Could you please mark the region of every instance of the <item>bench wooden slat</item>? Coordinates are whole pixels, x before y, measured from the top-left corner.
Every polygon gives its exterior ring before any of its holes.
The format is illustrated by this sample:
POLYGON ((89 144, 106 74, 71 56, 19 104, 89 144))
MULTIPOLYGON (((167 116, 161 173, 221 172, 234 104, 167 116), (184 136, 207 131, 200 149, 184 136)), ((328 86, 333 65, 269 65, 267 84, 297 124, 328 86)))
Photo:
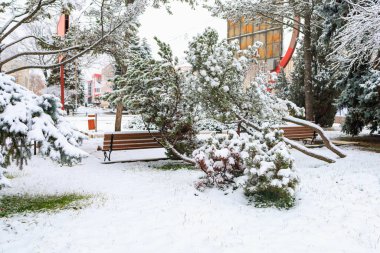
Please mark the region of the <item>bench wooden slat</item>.
MULTIPOLYGON (((138 143, 140 142, 126 143, 114 144, 113 143, 112 148, 113 149, 117 147, 125 147, 132 146, 147 145, 154 146, 158 146, 162 147, 161 146, 158 142, 150 141, 151 142, 138 143)), ((111 147, 111 145, 109 144, 103 144, 103 148, 104 147, 108 148, 111 147)))
MULTIPOLYGON (((151 137, 153 136, 148 133, 133 133, 129 134, 115 134, 113 135, 114 141, 120 139, 140 139, 153 138, 151 137)), ((104 140, 106 141, 110 141, 112 137, 112 134, 105 134, 104 136, 104 140)), ((159 134, 154 134, 152 135, 156 138, 160 138, 162 136, 159 134)))
MULTIPOLYGON (((162 146, 157 143, 151 143, 149 144, 144 144, 126 145, 120 145, 112 146, 112 151, 119 150, 127 150, 140 149, 157 148, 162 148, 162 146)), ((103 151, 108 151, 110 150, 110 146, 104 146, 102 150, 103 151)))
POLYGON ((280 127, 284 132, 284 137, 291 139, 298 140, 304 140, 309 139, 314 140, 316 134, 314 130, 308 127, 302 126, 289 126, 287 127, 280 127))
MULTIPOLYGON (((126 143, 124 144, 133 143, 138 143, 155 142, 155 143, 158 142, 151 138, 147 138, 145 139, 134 139, 118 140, 113 140, 113 145, 120 144, 126 143)), ((111 141, 104 141, 104 144, 102 145, 107 145, 111 144, 111 141)), ((159 141, 162 139, 156 139, 159 141)))
POLYGON ((130 133, 106 133, 104 136, 103 147, 98 147, 98 150, 102 150, 104 153, 104 160, 110 161, 111 151, 131 150, 142 149, 159 148, 163 148, 161 144, 156 141, 161 141, 161 134, 156 132, 152 133, 144 132, 132 132, 130 133))

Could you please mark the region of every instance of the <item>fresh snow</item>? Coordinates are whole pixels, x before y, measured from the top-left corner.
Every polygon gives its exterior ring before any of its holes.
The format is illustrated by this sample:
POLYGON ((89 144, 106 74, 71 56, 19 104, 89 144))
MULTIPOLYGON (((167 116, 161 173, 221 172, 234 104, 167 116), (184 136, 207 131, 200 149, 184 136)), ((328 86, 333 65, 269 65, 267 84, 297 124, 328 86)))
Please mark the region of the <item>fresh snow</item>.
MULTIPOLYGON (((13 188, 3 189, 0 194, 33 193, 53 194, 67 192, 87 193, 94 195, 92 204, 80 210, 65 210, 54 213, 29 214, 0 219, 0 252, 174 252, 240 252, 372 252, 380 252, 380 154, 345 148, 348 157, 331 164, 308 158, 299 152, 292 150, 296 163, 297 172, 301 180, 300 188, 296 194, 297 202, 295 207, 287 211, 281 211, 273 208, 261 209, 248 204, 240 190, 227 194, 216 189, 199 192, 194 189, 193 183, 203 174, 199 171, 162 171, 152 168, 165 162, 150 162, 103 164, 95 157, 91 156, 75 167, 61 167, 35 156, 23 171, 12 168, 8 171, 17 177, 12 180, 13 188)), ((93 148, 92 154, 100 154, 94 149, 95 140, 85 141, 85 149, 93 148)), ((330 152, 324 148, 319 151, 325 154, 330 152)), ((140 151, 143 155, 147 151, 140 151)))

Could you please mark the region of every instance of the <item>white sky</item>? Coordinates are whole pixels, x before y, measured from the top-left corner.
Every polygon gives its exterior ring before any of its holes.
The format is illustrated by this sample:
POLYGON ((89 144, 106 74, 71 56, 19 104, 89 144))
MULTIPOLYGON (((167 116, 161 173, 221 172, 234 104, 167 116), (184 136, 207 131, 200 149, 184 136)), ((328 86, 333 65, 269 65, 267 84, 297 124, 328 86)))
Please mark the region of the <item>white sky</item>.
MULTIPOLYGON (((170 44, 174 54, 182 61, 184 57, 184 51, 187 49, 188 43, 195 35, 204 31, 208 27, 216 28, 221 38, 226 38, 227 32, 227 21, 213 17, 211 15, 207 10, 201 7, 196 7, 194 11, 189 5, 177 2, 170 4, 173 15, 170 15, 165 8, 156 9, 152 8, 147 9, 145 13, 139 18, 141 25, 139 35, 143 38, 145 37, 150 45, 153 52, 157 53, 157 47, 153 38, 156 36, 162 41, 170 44)), ((90 80, 92 73, 100 73, 100 68, 108 63, 103 62, 100 66, 99 62, 96 66, 85 71, 85 78, 90 80)))
POLYGON ((156 36, 163 41, 170 44, 173 50, 174 54, 180 58, 185 56, 183 52, 187 49, 188 43, 195 35, 204 31, 206 27, 214 27, 219 33, 221 38, 226 38, 227 32, 227 21, 213 17, 211 15, 207 10, 201 7, 196 7, 195 11, 186 4, 176 2, 171 4, 172 15, 168 14, 166 10, 162 8, 160 9, 156 9, 152 8, 148 9, 140 19, 142 25, 139 33, 141 37, 146 37, 154 52, 158 50, 152 37, 156 36))

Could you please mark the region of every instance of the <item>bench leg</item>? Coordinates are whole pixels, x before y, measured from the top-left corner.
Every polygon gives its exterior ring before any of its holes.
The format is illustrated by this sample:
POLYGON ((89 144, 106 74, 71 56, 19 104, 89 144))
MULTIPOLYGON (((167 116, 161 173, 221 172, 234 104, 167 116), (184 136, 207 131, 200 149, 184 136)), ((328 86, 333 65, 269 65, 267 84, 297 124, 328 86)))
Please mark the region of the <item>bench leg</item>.
POLYGON ((313 138, 312 136, 311 144, 313 144, 317 136, 317 134, 314 130, 313 138))
POLYGON ((106 160, 110 161, 111 153, 113 151, 109 151, 107 155, 107 151, 104 151, 104 161, 106 161, 106 160))

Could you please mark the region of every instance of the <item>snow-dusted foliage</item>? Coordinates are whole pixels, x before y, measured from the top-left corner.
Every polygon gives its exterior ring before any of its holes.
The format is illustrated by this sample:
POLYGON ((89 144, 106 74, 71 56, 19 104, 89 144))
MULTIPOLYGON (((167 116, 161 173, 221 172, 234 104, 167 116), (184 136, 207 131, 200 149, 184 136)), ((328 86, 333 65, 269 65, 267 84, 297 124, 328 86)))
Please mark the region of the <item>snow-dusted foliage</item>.
POLYGON ((293 110, 295 114, 303 114, 293 103, 278 98, 271 94, 267 90, 268 84, 270 79, 267 74, 259 74, 249 87, 243 88, 243 83, 246 76, 246 73, 251 65, 256 63, 255 58, 257 55, 258 49, 262 44, 258 42, 247 50, 239 51, 239 46, 237 41, 229 44, 224 40, 218 42, 218 35, 216 31, 212 29, 207 29, 204 33, 196 37, 190 43, 186 58, 192 67, 191 72, 188 76, 187 80, 192 90, 195 99, 208 114, 223 120, 230 119, 236 122, 236 115, 245 115, 256 123, 261 124, 267 122, 280 122, 284 116, 289 115, 289 106, 293 110))
MULTIPOLYGON (((146 123, 143 120, 140 116, 135 116, 133 117, 128 119, 125 125, 124 124, 124 128, 132 130, 144 130, 144 131, 148 130, 146 123)), ((153 126, 155 125, 150 124, 149 129, 150 130, 157 130, 157 127, 153 126)))
POLYGON ((205 144, 192 153, 198 167, 206 173, 206 176, 200 179, 196 184, 196 188, 202 190, 206 187, 210 187, 215 186, 219 188, 224 189, 232 185, 236 186, 234 179, 236 177, 242 176, 245 168, 244 159, 249 155, 246 151, 247 145, 247 138, 239 137, 236 132, 230 130, 227 135, 218 135, 214 134, 207 140, 205 144))
POLYGON ((266 129, 262 133, 256 132, 250 135, 245 135, 239 136, 235 131, 229 131, 227 135, 214 135, 206 141, 204 145, 194 151, 193 156, 198 167, 207 174, 195 183, 198 189, 203 190, 207 187, 216 187, 223 189, 230 187, 236 188, 241 186, 244 187, 245 195, 258 206, 276 206, 280 208, 290 208, 294 203, 294 195, 298 182, 298 178, 295 173, 293 166, 293 159, 290 155, 287 145, 283 141, 282 137, 283 133, 282 130, 272 130, 266 129))
POLYGON ((207 108, 207 111, 212 115, 222 118, 226 118, 230 117, 232 105, 231 96, 235 97, 243 93, 242 87, 245 77, 246 72, 257 54, 257 48, 262 44, 258 43, 249 49, 240 57, 235 56, 241 54, 238 40, 228 44, 226 40, 218 41, 218 33, 209 27, 205 32, 197 36, 190 42, 186 60, 191 64, 192 69, 187 81, 195 94, 194 98, 199 100, 203 108, 207 108))
POLYGON ((130 55, 126 60, 128 67, 125 74, 117 79, 117 83, 120 88, 117 92, 123 98, 123 102, 126 108, 132 113, 141 116, 147 128, 157 127, 161 134, 164 140, 163 145, 167 145, 169 150, 173 147, 182 153, 190 155, 194 148, 196 135, 196 132, 193 127, 193 111, 190 105, 191 103, 185 95, 186 86, 184 80, 184 73, 178 70, 178 59, 174 57, 170 48, 168 45, 156 39, 159 47, 159 52, 160 60, 155 60, 151 55, 150 50, 144 42, 131 44, 128 50, 130 55))
POLYGON ((335 50, 332 56, 338 61, 343 63, 345 65, 352 67, 359 64, 364 64, 371 63, 374 67, 380 63, 379 51, 380 49, 380 0, 360 0, 358 1, 346 1, 350 3, 350 10, 348 14, 344 19, 346 23, 341 30, 340 30, 334 45, 335 50))
POLYGON ((368 65, 363 66, 357 71, 353 73, 351 77, 347 79, 347 85, 341 96, 338 100, 338 106, 341 108, 346 108, 348 111, 345 122, 342 128, 343 132, 353 135, 358 135, 366 126, 370 129, 372 133, 380 131, 380 71, 371 69, 368 65))
POLYGON ((0 135, 2 160, 1 167, 7 167, 13 160, 21 169, 31 155, 31 146, 35 141, 39 147, 39 153, 52 159, 60 163, 70 165, 79 161, 88 154, 77 148, 84 137, 80 132, 72 128, 69 122, 63 116, 64 112, 60 110, 60 103, 56 97, 49 95, 38 96, 14 82, 12 77, 0 73, 0 135))
POLYGON ((299 180, 293 168, 293 159, 290 154, 289 150, 282 138, 283 136, 283 130, 278 130, 270 131, 267 129, 262 134, 261 141, 254 147, 249 150, 249 155, 246 161, 247 165, 247 168, 245 172, 248 177, 245 186, 245 195, 256 203, 257 206, 273 206, 288 208, 294 204, 294 194, 299 180))
POLYGON ((195 127, 197 130, 198 131, 213 131, 220 132, 224 130, 233 129, 237 129, 237 124, 224 124, 215 119, 209 118, 204 118, 206 119, 202 119, 195 122, 195 127))

